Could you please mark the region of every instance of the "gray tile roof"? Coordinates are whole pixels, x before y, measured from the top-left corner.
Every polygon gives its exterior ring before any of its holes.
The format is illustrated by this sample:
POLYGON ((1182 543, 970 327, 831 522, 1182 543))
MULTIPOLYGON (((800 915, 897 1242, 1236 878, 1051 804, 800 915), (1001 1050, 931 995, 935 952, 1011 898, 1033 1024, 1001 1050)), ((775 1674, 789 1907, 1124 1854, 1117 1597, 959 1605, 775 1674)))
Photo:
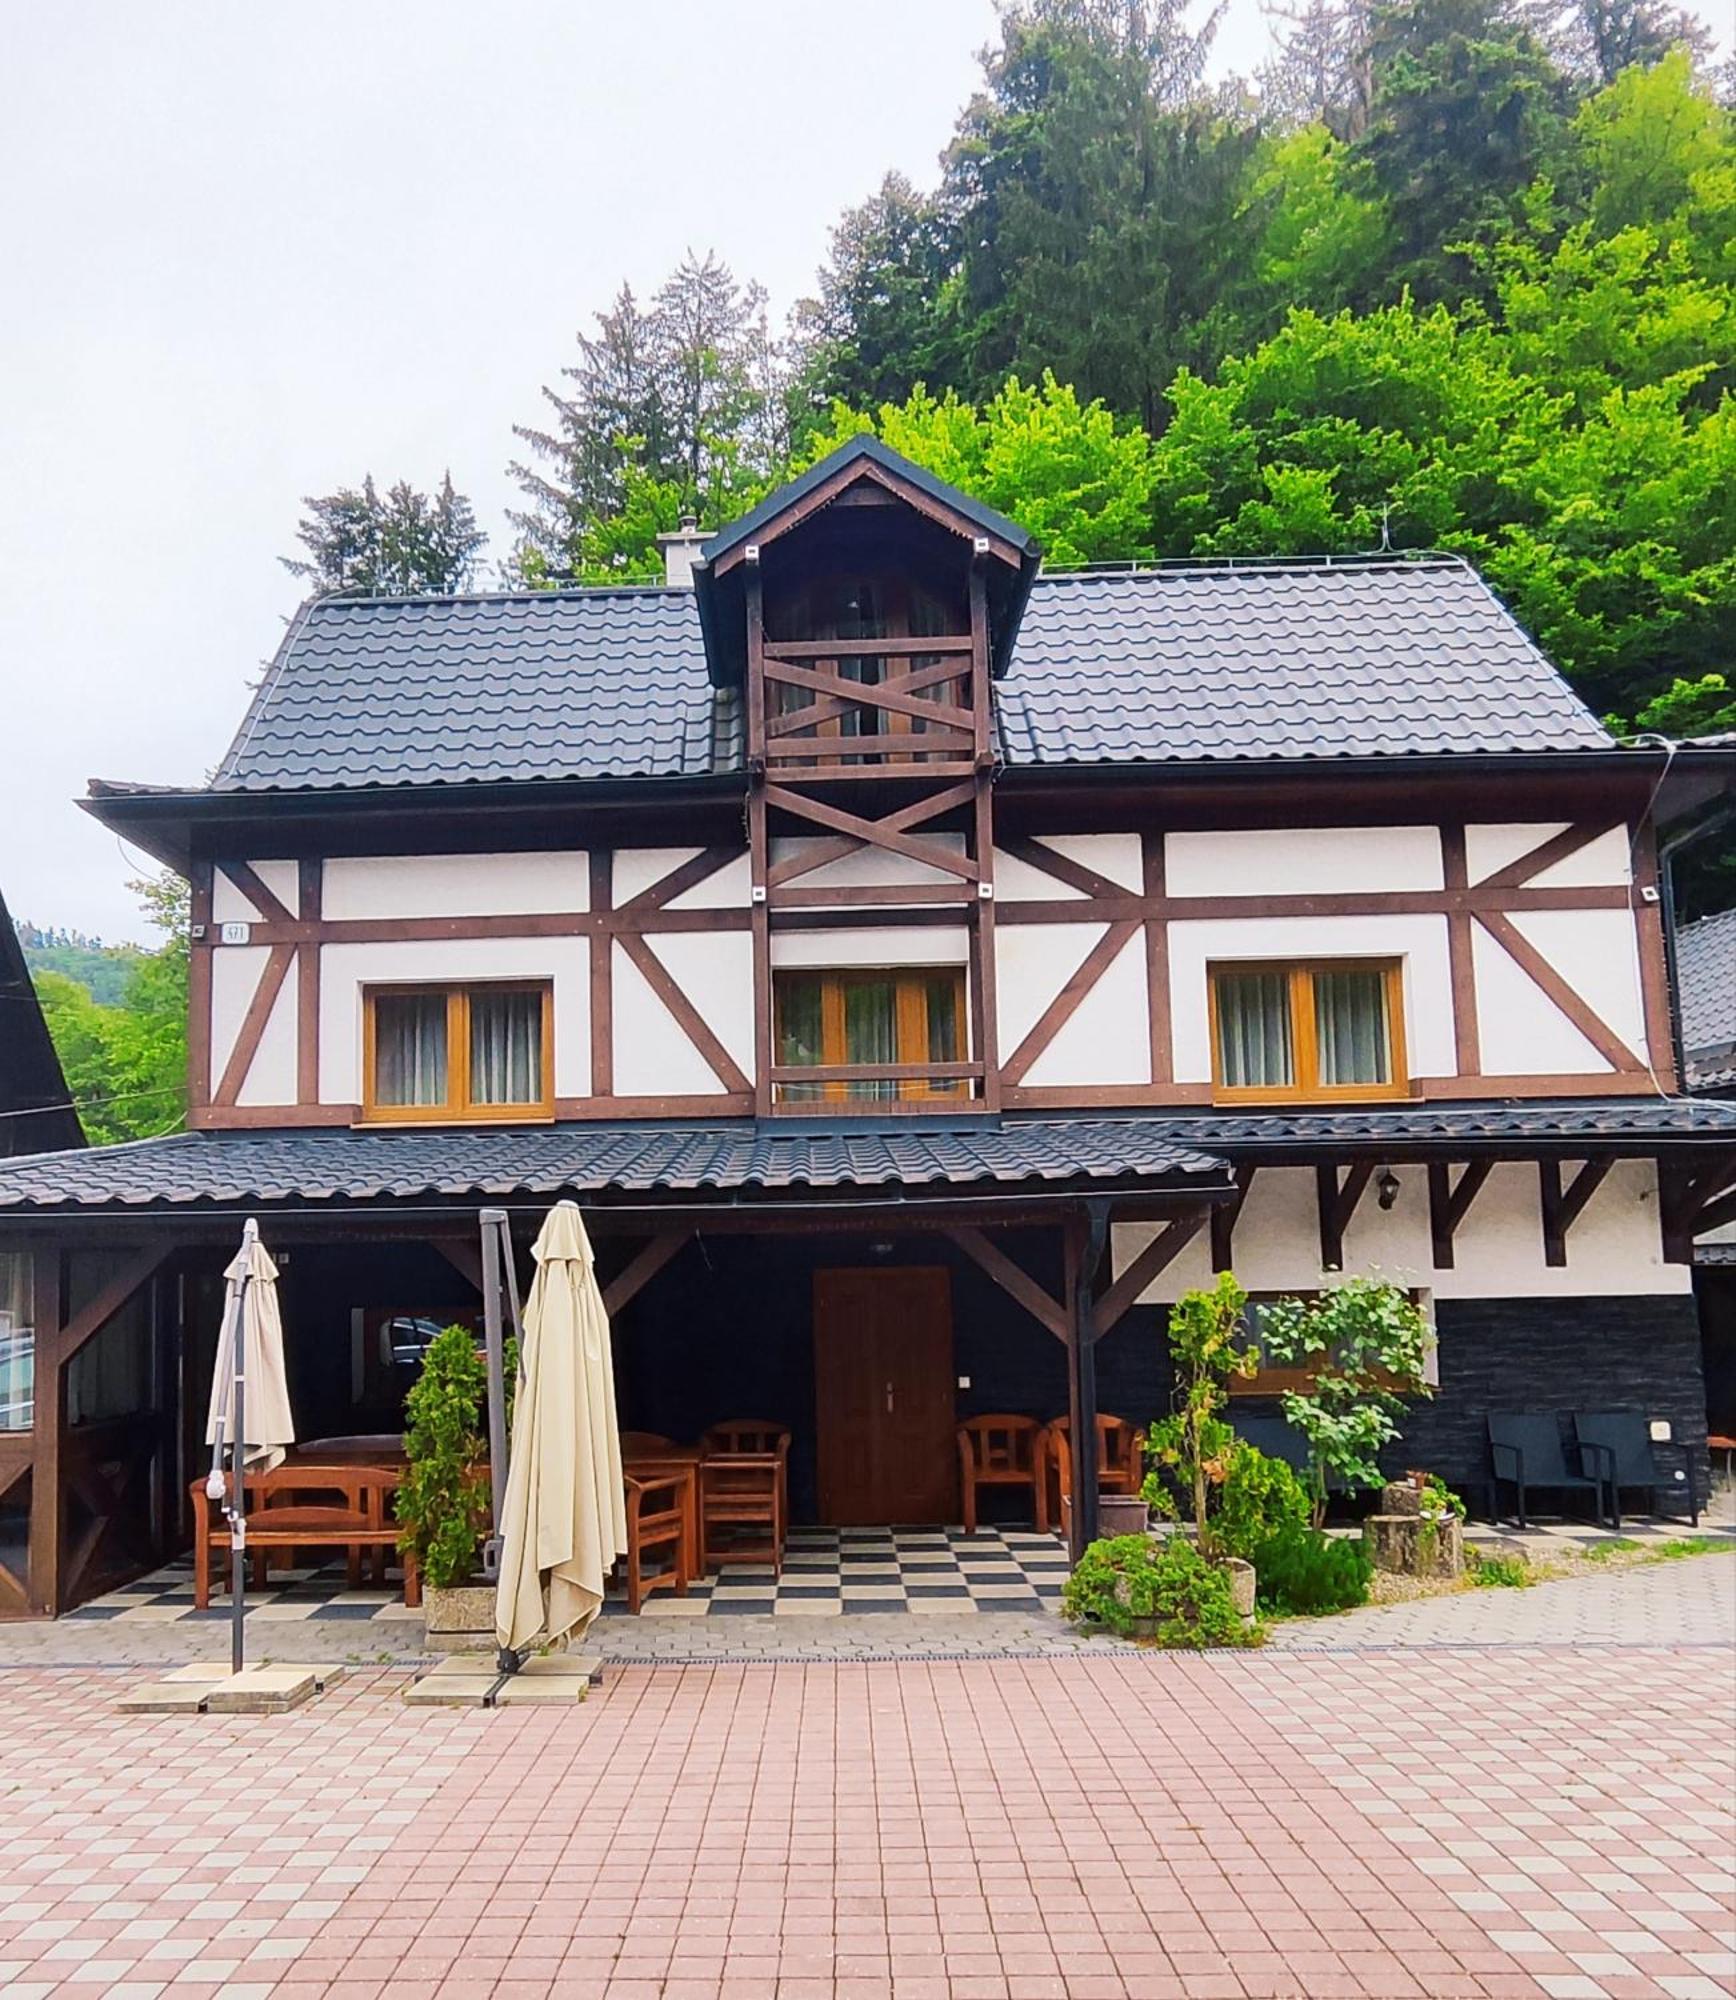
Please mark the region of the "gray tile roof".
POLYGON ((899 1190, 957 1188, 1008 1193, 1163 1182, 1207 1188, 1225 1179, 1227 1159, 1335 1148, 1394 1156, 1449 1147, 1608 1148, 1642 1155, 1656 1145, 1736 1139, 1736 1104, 1709 1099, 1594 1099, 1527 1105, 1410 1106, 1338 1111, 1007 1118, 1003 1123, 821 1132, 759 1127, 747 1119, 683 1125, 576 1123, 532 1130, 368 1131, 249 1131, 190 1134, 0 1163, 0 1216, 80 1209, 480 1200, 584 1194, 608 1197, 854 1191, 891 1197, 899 1190))
MULTIPOLYGON (((1348 563, 1214 566, 1040 578, 1032 591, 1007 675, 995 687, 1001 744, 1013 766, 1608 749, 1606 733, 1472 570, 1455 558, 1348 563)), ((214 783, 236 791, 498 781, 694 776, 740 768, 737 697, 710 687, 693 592, 645 589, 484 596, 458 599, 327 600, 308 605, 288 634, 214 783)))
POLYGON ((1188 568, 1049 580, 1035 591, 1019 637, 1012 674, 1000 690, 999 722, 1011 764, 1337 757, 1608 748, 1608 735, 1472 569, 1455 558, 1416 561, 1188 568))
POLYGON ((755 1190, 891 1189, 975 1184, 1013 1189, 1131 1177, 1223 1180, 1224 1163, 1158 1127, 1135 1120, 1028 1120, 972 1129, 808 1132, 757 1128, 751 1120, 685 1125, 576 1123, 535 1130, 454 1130, 438 1132, 270 1131, 191 1134, 0 1164, 0 1210, 63 1207, 350 1201, 375 1199, 553 1197, 565 1192, 662 1193, 755 1190))
POLYGON ((1684 927, 1677 933, 1676 952, 1679 1001, 1690 1086, 1697 1089, 1722 1089, 1736 1083, 1736 911, 1728 911, 1684 927))

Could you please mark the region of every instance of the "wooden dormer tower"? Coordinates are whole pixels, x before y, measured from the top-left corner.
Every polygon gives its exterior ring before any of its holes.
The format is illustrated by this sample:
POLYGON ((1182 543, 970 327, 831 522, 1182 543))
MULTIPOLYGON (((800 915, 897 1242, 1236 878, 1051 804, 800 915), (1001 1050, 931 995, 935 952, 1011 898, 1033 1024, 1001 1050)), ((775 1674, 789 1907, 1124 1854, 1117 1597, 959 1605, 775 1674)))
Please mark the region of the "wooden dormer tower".
POLYGON ((993 785, 996 761, 990 678, 1003 669, 1041 552, 1026 533, 865 435, 846 444, 706 545, 695 576, 713 679, 741 687, 747 768, 758 1115, 813 1108, 814 1090, 826 1091, 825 1113, 999 1110, 994 992, 993 785), (777 1068, 773 941, 787 932, 944 924, 950 910, 965 933, 968 1043, 955 1060, 777 1068), (885 857, 884 866, 839 870, 852 856, 885 857))

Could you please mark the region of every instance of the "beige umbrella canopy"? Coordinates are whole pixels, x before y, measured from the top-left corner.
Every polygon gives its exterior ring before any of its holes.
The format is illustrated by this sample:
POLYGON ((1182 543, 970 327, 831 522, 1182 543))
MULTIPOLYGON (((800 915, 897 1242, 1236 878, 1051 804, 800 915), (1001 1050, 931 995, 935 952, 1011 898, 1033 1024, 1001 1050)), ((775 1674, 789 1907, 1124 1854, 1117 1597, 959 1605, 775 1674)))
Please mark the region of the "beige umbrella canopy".
POLYGON ((283 1461, 285 1447, 295 1441, 295 1429, 288 1396, 279 1302, 276 1289, 277 1267, 260 1240, 256 1221, 246 1222, 241 1248, 226 1270, 226 1299, 208 1410, 207 1443, 217 1444, 221 1423, 223 1441, 233 1444, 234 1361, 238 1319, 245 1342, 245 1436, 242 1457, 248 1472, 268 1471, 283 1461))
POLYGON ((537 1266, 526 1308, 504 1509, 496 1611, 497 1642, 515 1651, 581 1633, 601 1607, 606 1574, 626 1548, 625 1503, 608 1321, 594 1273, 591 1249, 577 1205, 562 1201, 551 1210, 532 1250, 537 1266))

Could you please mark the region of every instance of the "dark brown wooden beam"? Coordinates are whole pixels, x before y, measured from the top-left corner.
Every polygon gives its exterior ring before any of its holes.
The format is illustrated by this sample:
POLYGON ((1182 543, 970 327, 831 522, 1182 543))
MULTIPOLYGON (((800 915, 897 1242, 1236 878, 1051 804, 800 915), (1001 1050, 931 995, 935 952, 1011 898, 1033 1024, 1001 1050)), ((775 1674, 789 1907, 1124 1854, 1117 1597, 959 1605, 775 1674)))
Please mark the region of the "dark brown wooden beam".
POLYGON ((212 1101, 219 1106, 234 1106, 259 1048, 268 1022, 297 951, 289 945, 272 945, 242 1021, 212 1101))
MULTIPOLYGON (((591 1093, 599 1098, 613 1096, 613 934, 596 931, 589 940, 589 1020, 591 1093)), ((588 858, 588 903, 593 914, 607 912, 613 909, 613 854, 608 849, 591 849, 588 858)))
POLYGON ((1340 1185, 1337 1167, 1329 1162, 1318 1163, 1316 1169, 1320 1248, 1323 1271, 1342 1270, 1344 1258, 1343 1240, 1349 1224, 1374 1172, 1375 1162, 1365 1160, 1353 1163, 1347 1170, 1344 1181, 1340 1185))
POLYGON ((1613 828, 1609 822, 1594 820, 1569 826, 1548 838, 1481 880, 1476 886, 1485 889, 1511 888, 1527 884, 1548 868, 1578 852, 1613 828))
POLYGON ((470 1238, 430 1238, 430 1247, 481 1294, 483 1287, 483 1277, 479 1242, 470 1238))
POLYGON ((628 933, 619 935, 620 946, 728 1092, 750 1092, 751 1082, 645 939, 628 933))
POLYGON ((1452 1183, 1450 1162, 1429 1161, 1427 1170, 1433 1266, 1438 1269, 1454 1269, 1456 1233, 1492 1169, 1492 1161, 1478 1158, 1465 1166, 1456 1185, 1452 1183))
POLYGON ((65 1508, 62 1460, 66 1427, 65 1361, 59 1336, 64 1305, 64 1260, 60 1251, 45 1245, 34 1248, 32 1265, 34 1337, 34 1362, 31 1505, 27 1533, 27 1588, 30 1610, 56 1617, 62 1607, 60 1589, 65 1508))
POLYGON ((294 922, 291 912, 261 879, 251 865, 237 861, 222 861, 217 864, 220 870, 231 883, 257 910, 262 920, 278 923, 294 922))
MULTIPOLYGON (((1471 919, 1466 909, 1458 908, 1448 913, 1449 964, 1455 1047, 1455 1066, 1459 1076, 1475 1076, 1481 1067, 1474 952, 1471 919)), ((1447 891, 1462 892, 1469 887, 1465 824, 1456 822, 1441 826, 1443 881, 1447 891)))
POLYGON ((1475 918, 1578 1030, 1615 1071, 1635 1075, 1645 1074, 1645 1064, 1615 1033, 1503 913, 1479 909, 1475 918))
POLYGON ((1233 1236, 1258 1169, 1254 1165, 1243 1165, 1238 1170, 1236 1191, 1228 1200, 1214 1205, 1210 1215, 1211 1264, 1214 1272, 1219 1273, 1233 1269, 1233 1236))
POLYGON ((1037 839, 1018 835, 1002 834, 998 841, 1000 850, 1064 885, 1080 890, 1086 897, 1116 900, 1132 894, 1124 884, 1116 882, 1037 839))
POLYGON ((1545 1262, 1554 1268, 1567 1265, 1567 1236, 1614 1162, 1610 1157, 1602 1156, 1585 1161, 1569 1184, 1563 1185, 1562 1164, 1557 1158, 1539 1161, 1540 1202, 1545 1262))
POLYGON ((1002 1086, 1009 1088, 1018 1084, 1056 1037, 1141 927, 1135 920, 1111 925, 1094 945, 1001 1068, 1002 1086))
POLYGON ((1064 1305, 1049 1294, 1025 1271, 991 1241, 979 1227, 951 1227, 947 1232, 955 1244, 981 1268, 1001 1288, 1059 1340, 1067 1341, 1069 1323, 1064 1305))
MULTIPOLYGON (((297 990, 297 1103, 304 1105, 318 1104, 320 1096, 321 947, 316 934, 296 947, 297 990)), ((323 862, 316 858, 298 861, 298 900, 300 921, 317 929, 323 913, 323 862)))
POLYGON ((1207 1219, 1204 1212, 1179 1217, 1165 1226, 1140 1250, 1117 1279, 1101 1295, 1094 1308, 1091 1337, 1096 1341, 1108 1333, 1137 1301, 1141 1293, 1165 1269, 1198 1234, 1207 1219))
POLYGON ((646 1284, 674 1258, 691 1238, 693 1232, 686 1230, 673 1230, 653 1236, 621 1271, 602 1288, 603 1305, 611 1320, 624 1309, 646 1284))

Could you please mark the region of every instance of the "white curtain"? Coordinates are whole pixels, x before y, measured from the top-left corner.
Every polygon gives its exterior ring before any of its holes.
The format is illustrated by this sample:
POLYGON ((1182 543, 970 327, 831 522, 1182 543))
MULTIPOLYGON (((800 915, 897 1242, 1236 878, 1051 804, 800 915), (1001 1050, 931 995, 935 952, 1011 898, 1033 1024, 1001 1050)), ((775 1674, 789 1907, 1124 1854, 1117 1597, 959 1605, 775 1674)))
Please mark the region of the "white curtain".
POLYGON ((1292 1085, 1295 1079, 1287 973, 1252 971, 1220 974, 1215 979, 1222 1082, 1231 1088, 1274 1088, 1292 1085))
POLYGON ((32 1261, 28 1252, 0 1252, 0 1431, 30 1430, 33 1420, 34 1351, 32 1261))
POLYGON ((542 996, 538 993, 475 991, 470 999, 471 1092, 474 1103, 490 1105, 536 1104, 542 1101, 542 996))
MULTIPOLYGON (((846 1060, 853 1064, 874 1065, 898 1062, 896 994, 892 980, 848 980, 844 989, 846 1060)), ((900 1085, 893 1079, 862 1082, 851 1086, 851 1095, 878 1099, 898 1097, 900 1085)))
POLYGON ((1386 1010, 1386 974, 1379 969, 1350 968, 1316 973, 1314 987, 1319 1080, 1324 1086, 1384 1083, 1390 1079, 1386 1010))
POLYGON ((448 1102, 447 997, 442 993, 381 995, 375 1001, 375 1099, 384 1106, 437 1106, 448 1102))

